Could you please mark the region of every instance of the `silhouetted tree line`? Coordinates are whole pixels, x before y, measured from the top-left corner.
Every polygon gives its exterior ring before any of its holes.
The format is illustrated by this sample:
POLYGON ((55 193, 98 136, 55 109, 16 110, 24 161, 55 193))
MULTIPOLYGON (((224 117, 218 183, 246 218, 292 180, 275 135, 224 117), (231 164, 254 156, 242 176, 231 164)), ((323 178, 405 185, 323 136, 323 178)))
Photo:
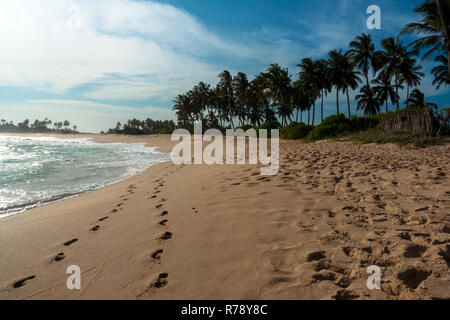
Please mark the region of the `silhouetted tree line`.
POLYGON ((8 121, 4 119, 0 119, 0 132, 17 133, 43 133, 47 132, 66 133, 78 133, 76 125, 71 126, 70 122, 67 120, 60 122, 52 122, 52 120, 46 118, 42 121, 37 119, 33 122, 28 119, 24 120, 16 125, 12 121, 8 121))
POLYGON ((107 133, 114 134, 141 135, 150 134, 168 134, 172 133, 175 129, 175 123, 171 120, 166 120, 164 121, 147 118, 146 120, 131 119, 122 125, 119 121, 114 128, 109 129, 107 133))

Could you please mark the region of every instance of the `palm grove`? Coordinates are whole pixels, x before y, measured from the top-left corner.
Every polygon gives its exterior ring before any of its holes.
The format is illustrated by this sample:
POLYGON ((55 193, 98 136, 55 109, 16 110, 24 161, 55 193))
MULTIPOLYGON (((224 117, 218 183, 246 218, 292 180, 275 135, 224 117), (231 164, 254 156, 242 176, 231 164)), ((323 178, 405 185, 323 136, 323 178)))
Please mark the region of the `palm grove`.
POLYGON ((414 10, 421 17, 420 21, 406 25, 400 33, 421 36, 419 39, 407 45, 403 44, 398 37, 381 40, 381 50, 377 51, 370 35, 362 34, 350 43, 347 52, 342 49, 330 51, 327 57, 318 59, 305 58, 298 64, 299 70, 295 81, 290 75, 288 69, 274 63, 250 81, 245 73, 240 72, 233 76, 226 70, 219 74, 219 81, 216 87, 201 82, 189 91, 176 97, 174 104, 179 127, 192 128, 195 121, 201 121, 206 128, 219 128, 243 126, 258 126, 265 122, 280 120, 283 128, 293 120, 315 125, 318 112, 322 123, 324 119, 324 99, 334 91, 335 95, 337 115, 344 112, 350 117, 353 111, 350 101, 350 91, 359 89, 356 111, 361 111, 367 116, 377 115, 383 109, 388 112, 391 104, 398 111, 403 100, 407 108, 434 106, 425 100, 424 94, 417 89, 424 75, 418 60, 419 55, 425 61, 433 57, 437 65, 432 71, 434 78, 433 85, 437 88, 446 86, 450 83, 449 40, 448 22, 450 15, 449 0, 441 1, 429 0, 414 10), (406 92, 404 97, 399 96, 402 89, 406 92))

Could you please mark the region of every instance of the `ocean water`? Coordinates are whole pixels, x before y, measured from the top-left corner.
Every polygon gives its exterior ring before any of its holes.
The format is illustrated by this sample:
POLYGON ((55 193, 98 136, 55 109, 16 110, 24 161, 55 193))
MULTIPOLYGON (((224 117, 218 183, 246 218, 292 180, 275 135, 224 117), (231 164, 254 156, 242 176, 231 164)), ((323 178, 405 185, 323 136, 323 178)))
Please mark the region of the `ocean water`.
POLYGON ((35 138, 0 136, 0 218, 15 214, 34 207, 95 190, 138 174, 154 164, 170 160, 170 154, 157 152, 152 148, 148 148, 141 144, 123 144, 119 143, 107 144, 96 143, 86 139, 35 138))

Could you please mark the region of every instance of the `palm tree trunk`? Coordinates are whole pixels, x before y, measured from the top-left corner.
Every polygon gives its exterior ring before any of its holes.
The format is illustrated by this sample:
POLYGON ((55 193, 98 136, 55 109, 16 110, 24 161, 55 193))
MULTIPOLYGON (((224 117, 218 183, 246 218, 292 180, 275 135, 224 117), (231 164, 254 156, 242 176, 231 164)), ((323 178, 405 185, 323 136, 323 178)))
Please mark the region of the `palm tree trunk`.
POLYGON ((321 122, 323 122, 323 110, 324 94, 324 90, 322 90, 322 94, 321 107, 321 122))
POLYGON ((349 95, 349 91, 347 88, 346 92, 348 105, 348 116, 350 119, 351 114, 350 105, 349 95))
POLYGON ((408 84, 407 84, 407 101, 409 98, 410 85, 408 84))
POLYGON ((388 99, 386 99, 386 113, 388 113, 388 99))
POLYGON ((301 110, 300 113, 300 122, 304 122, 302 120, 303 110, 301 110))
POLYGON ((341 113, 339 111, 339 91, 336 87, 336 94, 337 108, 337 114, 341 113))
POLYGON ((308 108, 308 125, 310 125, 310 108, 308 108))
POLYGON ((297 123, 299 119, 299 108, 297 108, 296 121, 297 123))
POLYGON ((397 110, 399 110, 400 109, 399 104, 399 98, 398 94, 399 88, 397 75, 395 76, 396 90, 396 96, 397 110))
POLYGON ((316 124, 315 123, 315 110, 316 104, 314 101, 313 108, 312 121, 312 125, 316 124))
POLYGON ((368 72, 365 72, 366 84, 368 88, 370 88, 369 77, 368 76, 368 72))

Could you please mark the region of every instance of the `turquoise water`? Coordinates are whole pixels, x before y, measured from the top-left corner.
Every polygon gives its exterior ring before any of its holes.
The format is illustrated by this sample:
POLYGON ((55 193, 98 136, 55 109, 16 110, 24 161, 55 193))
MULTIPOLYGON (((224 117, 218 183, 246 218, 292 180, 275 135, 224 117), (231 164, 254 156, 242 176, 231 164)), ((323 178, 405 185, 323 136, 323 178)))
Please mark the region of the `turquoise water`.
POLYGON ((141 144, 123 144, 119 143, 107 144, 95 143, 87 139, 30 138, 0 136, 0 218, 8 216, 37 206, 98 189, 110 184, 126 179, 143 171, 150 166, 157 163, 170 160, 170 154, 155 152, 155 148, 148 148, 141 144))

